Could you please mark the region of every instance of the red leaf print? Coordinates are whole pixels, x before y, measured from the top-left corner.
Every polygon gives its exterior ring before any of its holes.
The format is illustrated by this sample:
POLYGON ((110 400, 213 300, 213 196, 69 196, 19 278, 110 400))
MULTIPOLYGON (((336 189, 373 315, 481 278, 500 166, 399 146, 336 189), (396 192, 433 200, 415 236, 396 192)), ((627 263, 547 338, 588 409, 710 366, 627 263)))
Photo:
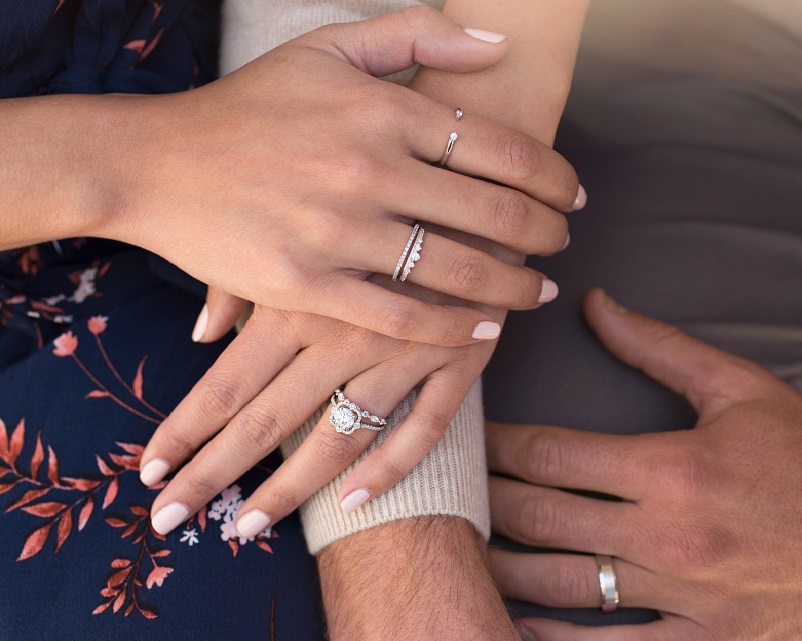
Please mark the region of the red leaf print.
POLYGON ((50 517, 55 515, 62 511, 66 506, 66 504, 58 502, 45 502, 34 505, 28 505, 22 508, 23 511, 30 514, 44 518, 50 517))
POLYGON ((114 601, 113 606, 113 612, 118 612, 124 603, 125 597, 125 591, 122 591, 117 597, 114 601))
POLYGON ((143 50, 146 43, 144 39, 135 40, 125 44, 123 48, 134 51, 137 53, 141 54, 142 50, 143 50))
POLYGON ((110 601, 109 601, 99 606, 94 610, 93 610, 92 614, 95 615, 99 614, 105 611, 110 606, 112 602, 110 601))
POLYGON ((133 382, 133 386, 134 393, 137 398, 141 400, 143 399, 143 371, 144 365, 148 357, 146 355, 139 364, 135 378, 133 382))
POLYGON ((106 463, 99 455, 96 455, 97 463, 100 470, 105 476, 115 476, 115 473, 106 463))
POLYGON ((46 541, 53 523, 52 522, 34 531, 27 539, 20 555, 17 559, 17 561, 25 560, 37 554, 43 547, 46 541))
POLYGON ((262 540, 257 540, 256 543, 259 548, 267 552, 272 554, 273 552, 272 548, 271 547, 266 541, 262 540))
POLYGON ((106 584, 110 587, 114 587, 122 584, 126 579, 131 570, 127 568, 115 572, 108 580, 106 584))
POLYGON ((107 597, 113 597, 117 595, 119 590, 117 588, 111 587, 107 587, 103 589, 102 589, 100 593, 102 596, 107 597))
POLYGON ((127 526, 129 524, 125 521, 117 518, 111 517, 106 517, 105 520, 111 527, 119 528, 127 526))
POLYGON ((108 453, 109 456, 118 466, 128 470, 133 470, 138 471, 139 469, 140 456, 126 456, 112 453, 108 453))
POLYGON ((204 534, 206 530, 207 520, 207 514, 205 509, 203 509, 197 514, 198 520, 198 524, 201 530, 204 534))
POLYGON ((81 510, 79 515, 78 526, 79 531, 82 531, 91 516, 94 506, 94 502, 90 496, 81 510))
POLYGON ((114 477, 110 483, 108 488, 106 494, 103 504, 104 509, 108 507, 116 498, 119 486, 119 482, 117 477, 114 477))
POLYGON ((41 464, 44 459, 44 451, 41 439, 41 430, 37 435, 37 440, 35 450, 31 460, 31 477, 35 479, 37 477, 41 464))
POLYGON ((228 544, 231 549, 233 553, 233 556, 236 557, 238 553, 239 547, 238 542, 233 539, 229 539, 228 544))
POLYGON ((25 430, 24 419, 22 419, 12 433, 9 446, 9 463, 13 466, 15 462, 22 450, 24 444, 25 430))
POLYGON ((94 489, 102 483, 102 481, 96 480, 66 477, 62 480, 65 482, 71 487, 84 492, 94 489))
POLYGON ((6 483, 0 484, 0 494, 3 494, 9 491, 17 485, 18 481, 14 481, 13 483, 6 483))
POLYGON ((111 262, 106 262, 99 270, 96 278, 98 279, 103 278, 111 266, 111 262))
POLYGON ((159 617, 156 612, 146 606, 137 605, 139 612, 144 616, 149 619, 154 619, 159 617))
POLYGON ((135 601, 132 601, 129 605, 125 611, 125 617, 128 617, 131 613, 132 612, 135 605, 135 601))
POLYGON ((58 552, 68 537, 72 530, 73 524, 73 519, 70 510, 66 510, 60 519, 57 532, 57 541, 55 551, 58 552))
POLYGON ((161 567, 157 566, 152 570, 147 579, 146 584, 147 588, 151 589, 154 584, 161 587, 165 578, 173 571, 173 568, 167 567, 161 567))
POLYGON ((165 557, 170 555, 171 551, 166 549, 164 550, 159 550, 151 554, 152 557, 157 558, 165 557))
POLYGON ((48 492, 50 488, 39 488, 37 489, 29 490, 18 500, 7 508, 5 512, 10 512, 42 496, 48 492))
POLYGON ((119 557, 121 558, 115 558, 112 562, 111 567, 116 569, 129 567, 131 564, 131 560, 125 558, 119 557))
POLYGON ((7 430, 4 422, 0 419, 0 458, 7 460, 9 455, 9 447, 7 430))
POLYGON ((94 390, 85 395, 85 399, 94 398, 102 398, 109 397, 110 393, 106 391, 100 390, 94 390))
MULTIPOLYGON (((125 529, 121 535, 121 538, 125 538, 130 535, 136 530, 138 523, 134 522, 125 529)), ((135 544, 141 540, 141 536, 140 538, 133 541, 135 544)))
POLYGON ((137 505, 131 505, 129 509, 134 514, 141 517, 149 515, 147 508, 137 505))
POLYGON ((116 444, 121 448, 130 454, 141 456, 144 450, 144 445, 117 442, 116 444))
POLYGON ((164 28, 161 28, 157 33, 153 40, 145 47, 140 56, 139 62, 141 62, 147 58, 157 46, 164 32, 164 28))
POLYGON ((48 446, 48 478, 53 485, 59 485, 59 471, 58 460, 56 455, 52 448, 53 447, 48 446))

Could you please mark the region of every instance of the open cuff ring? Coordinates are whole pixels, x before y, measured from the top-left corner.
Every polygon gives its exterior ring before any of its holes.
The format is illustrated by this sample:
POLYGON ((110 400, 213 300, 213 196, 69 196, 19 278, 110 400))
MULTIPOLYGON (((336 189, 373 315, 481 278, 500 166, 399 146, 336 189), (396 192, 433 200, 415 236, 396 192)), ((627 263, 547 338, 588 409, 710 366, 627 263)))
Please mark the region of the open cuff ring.
POLYGON ((341 390, 337 388, 331 398, 332 410, 329 420, 337 432, 349 435, 358 429, 363 428, 375 431, 382 431, 387 423, 386 419, 370 414, 345 397, 341 390))
POLYGON ((614 612, 618 609, 620 600, 617 579, 613 566, 613 560, 611 556, 607 555, 595 555, 602 600, 601 609, 603 613, 610 613, 614 612))

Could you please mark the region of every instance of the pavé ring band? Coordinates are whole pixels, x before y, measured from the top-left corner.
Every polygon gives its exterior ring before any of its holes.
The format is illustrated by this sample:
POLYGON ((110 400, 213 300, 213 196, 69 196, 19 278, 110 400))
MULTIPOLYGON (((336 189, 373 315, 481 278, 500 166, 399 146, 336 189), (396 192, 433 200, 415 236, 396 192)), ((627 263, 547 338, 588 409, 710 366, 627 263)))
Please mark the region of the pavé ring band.
POLYGON ((421 258, 422 245, 425 229, 422 226, 418 231, 411 249, 410 250, 402 273, 400 279, 403 283, 406 280, 416 263, 421 258))
POLYGON ((598 572, 599 582, 602 600, 601 609, 603 613, 610 613, 614 612, 618 609, 620 600, 617 579, 613 566, 613 560, 611 556, 607 555, 595 555, 598 572))
POLYGON ((405 265, 410 251, 418 233, 421 228, 421 224, 416 224, 413 228, 411 234, 399 259, 392 277, 393 282, 397 281, 402 269, 405 265))
POLYGON ((341 390, 337 388, 331 398, 332 410, 329 420, 337 432, 349 435, 358 429, 363 428, 375 431, 382 431, 387 423, 386 419, 370 414, 345 397, 341 390))

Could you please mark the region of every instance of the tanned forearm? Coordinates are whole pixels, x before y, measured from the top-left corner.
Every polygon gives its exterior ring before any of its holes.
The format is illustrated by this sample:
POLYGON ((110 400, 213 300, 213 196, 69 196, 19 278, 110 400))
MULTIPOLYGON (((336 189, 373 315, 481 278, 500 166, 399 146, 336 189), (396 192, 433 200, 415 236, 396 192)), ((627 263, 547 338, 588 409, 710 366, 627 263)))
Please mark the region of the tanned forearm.
POLYGON ((518 639, 488 570, 485 545, 472 526, 464 520, 448 517, 421 517, 400 522, 395 522, 361 532, 326 548, 318 557, 330 638, 339 641, 458 641, 513 640, 518 639))
MULTIPOLYGON (((447 517, 423 517, 411 520, 398 521, 345 538, 326 548, 318 557, 331 641, 417 641, 424 639, 443 641, 510 641, 519 639, 485 565, 485 547, 470 524, 460 519, 447 517)), ((492 3, 475 0, 449 0, 444 12, 463 26, 495 31, 510 37, 511 49, 503 61, 485 71, 464 75, 421 69, 411 83, 411 88, 470 114, 478 114, 519 129, 548 144, 552 144, 566 102, 588 0, 498 0, 492 3)), ((486 241, 483 249, 511 262, 522 262, 525 258, 486 241)))

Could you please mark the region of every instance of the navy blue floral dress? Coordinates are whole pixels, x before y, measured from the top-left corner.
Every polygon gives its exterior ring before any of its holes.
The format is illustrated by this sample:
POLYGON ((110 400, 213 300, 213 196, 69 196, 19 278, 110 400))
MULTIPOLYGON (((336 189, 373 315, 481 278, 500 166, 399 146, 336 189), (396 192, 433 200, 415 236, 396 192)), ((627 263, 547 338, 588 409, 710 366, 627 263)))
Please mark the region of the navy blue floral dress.
MULTIPOLYGON (((228 341, 206 347, 190 342, 191 329, 202 304, 204 288, 160 259, 140 249, 97 239, 71 239, 0 253, 0 641, 80 641, 120 639, 149 639, 321 641, 323 633, 314 561, 306 551, 298 519, 291 517, 251 540, 239 540, 232 524, 243 498, 281 462, 275 455, 230 487, 188 523, 165 538, 151 530, 147 513, 156 493, 138 482, 138 458, 155 427, 214 361, 228 341)), ((0 5, 0 99, 54 93, 160 93, 184 91, 215 78, 219 8, 216 0, 1 0, 0 5)))

